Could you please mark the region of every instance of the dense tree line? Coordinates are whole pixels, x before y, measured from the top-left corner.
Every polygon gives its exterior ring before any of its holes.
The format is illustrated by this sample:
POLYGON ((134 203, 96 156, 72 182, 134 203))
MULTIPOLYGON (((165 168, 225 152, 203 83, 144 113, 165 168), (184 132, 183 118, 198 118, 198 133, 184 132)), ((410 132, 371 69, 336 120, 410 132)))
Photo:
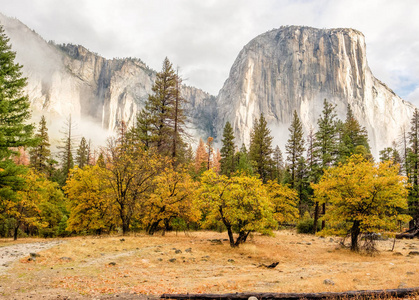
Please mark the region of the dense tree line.
POLYGON ((9 40, 0 28, 0 236, 38 235, 49 236, 76 234, 97 234, 143 230, 151 235, 161 231, 207 228, 227 231, 231 246, 236 247, 245 242, 251 232, 270 234, 281 225, 309 222, 311 232, 350 234, 352 241, 352 250, 359 250, 358 239, 363 232, 390 228, 409 219, 405 212, 412 217, 411 226, 417 226, 419 215, 419 112, 415 111, 409 132, 404 135, 402 156, 395 145, 380 152, 381 164, 374 163, 368 143, 367 132, 355 118, 350 105, 344 122, 338 119, 333 104, 324 99, 322 114, 318 117, 317 130, 312 129, 305 135, 298 113, 294 111, 284 154, 278 145, 273 145, 273 138, 264 114, 254 120, 249 145, 236 145, 233 125, 226 122, 221 140, 221 150, 216 149, 214 137, 201 138, 194 153, 186 129, 185 101, 180 91, 181 79, 167 58, 157 76, 145 106, 138 114, 134 126, 128 127, 121 119, 116 138, 109 138, 106 146, 94 151, 90 142, 83 137, 78 141, 75 134, 75 125, 70 115, 66 122, 57 160, 51 154, 47 122, 43 116, 36 131, 34 126, 25 124, 30 116, 28 98, 21 92, 27 81, 21 75, 21 66, 14 63, 15 53, 10 50, 9 40), (405 174, 410 184, 406 190, 406 183, 401 174, 405 174), (29 153, 29 161, 24 160, 25 153, 29 153), (373 214, 382 216, 379 221, 373 214))

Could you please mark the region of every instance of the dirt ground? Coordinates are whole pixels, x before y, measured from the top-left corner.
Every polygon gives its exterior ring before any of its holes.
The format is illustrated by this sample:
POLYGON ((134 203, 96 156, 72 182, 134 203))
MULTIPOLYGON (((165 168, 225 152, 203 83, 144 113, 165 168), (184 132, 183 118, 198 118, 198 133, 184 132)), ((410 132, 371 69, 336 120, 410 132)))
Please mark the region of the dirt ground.
POLYGON ((30 240, 28 244, 22 239, 18 245, 8 240, 0 240, 0 299, 138 299, 138 295, 155 298, 164 293, 220 293, 243 292, 336 292, 343 291, 419 287, 419 254, 419 240, 397 240, 392 252, 393 240, 377 241, 379 253, 372 257, 351 252, 341 247, 339 238, 324 238, 308 235, 299 235, 291 231, 278 231, 274 237, 253 235, 247 243, 235 249, 230 248, 225 235, 215 232, 171 233, 163 237, 140 235, 124 237, 117 236, 68 238, 59 240, 30 240), (276 262, 277 266, 272 269, 265 267, 276 262))

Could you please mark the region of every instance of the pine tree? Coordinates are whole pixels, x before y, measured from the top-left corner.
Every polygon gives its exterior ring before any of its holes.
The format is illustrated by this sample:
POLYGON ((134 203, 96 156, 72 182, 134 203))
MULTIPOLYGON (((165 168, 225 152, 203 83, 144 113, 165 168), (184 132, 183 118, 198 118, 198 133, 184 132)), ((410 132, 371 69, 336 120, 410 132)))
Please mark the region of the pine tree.
POLYGON ((83 168, 87 165, 89 164, 89 146, 84 137, 82 137, 78 148, 76 154, 76 164, 77 164, 79 168, 83 168))
POLYGON ((419 113, 418 109, 415 109, 411 122, 410 130, 408 133, 409 149, 407 157, 407 165, 409 168, 409 181, 411 186, 409 192, 408 205, 409 203, 409 213, 413 218, 409 226, 411 228, 419 225, 419 113))
POLYGON ((140 116, 138 122, 140 138, 144 138, 145 143, 149 146, 150 142, 156 147, 159 154, 165 155, 177 159, 183 155, 185 143, 182 140, 182 135, 184 135, 184 126, 186 119, 183 109, 185 103, 185 99, 181 97, 180 85, 181 79, 174 70, 172 65, 168 58, 165 58, 161 72, 157 73, 155 82, 152 88, 153 94, 149 95, 144 111, 140 116))
POLYGON ((22 77, 21 70, 22 66, 14 62, 17 54, 11 50, 10 40, 5 34, 2 26, 0 26, 0 161, 10 157, 13 152, 12 148, 31 146, 35 146, 36 140, 32 137, 34 126, 30 124, 25 124, 30 117, 30 103, 28 97, 23 94, 23 89, 26 85, 26 78, 22 77))
POLYGON ((50 164, 49 162, 51 154, 50 147, 48 132, 48 129, 46 125, 46 121, 43 115, 39 123, 39 127, 38 131, 34 137, 38 139, 38 144, 30 150, 30 165, 39 172, 46 175, 50 174, 50 164))
POLYGON ((236 165, 234 155, 235 157, 235 146, 234 139, 235 139, 232 126, 231 126, 230 122, 226 122, 223 132, 222 145, 221 152, 221 174, 229 177, 233 173, 236 171, 236 165))
POLYGON ((151 116, 149 111, 146 105, 146 108, 141 110, 137 115, 135 124, 130 130, 130 135, 132 135, 134 140, 135 139, 140 142, 144 145, 145 149, 149 149, 151 145, 151 130, 152 126, 151 121, 151 116))
MULTIPOLYGON (((319 178, 323 175, 324 170, 330 167, 336 163, 336 159, 338 150, 337 145, 338 145, 337 136, 337 118, 335 110, 335 106, 324 99, 323 105, 324 105, 322 113, 318 121, 318 130, 315 135, 315 155, 319 166, 318 170, 319 174, 314 177, 319 178)), ((319 213, 318 208, 318 203, 316 203, 316 207, 314 221, 314 233, 317 229, 317 222, 319 213)), ((325 214, 326 212, 326 203, 323 203, 322 208, 322 213, 325 214)), ((325 225, 324 220, 322 223, 322 230, 325 225)))
POLYGON ((55 179, 60 185, 64 185, 70 171, 74 166, 73 152, 74 150, 74 133, 75 125, 72 121, 71 114, 65 123, 65 127, 63 132, 64 136, 61 141, 61 145, 57 148, 60 150, 59 155, 61 162, 61 169, 56 179, 55 179))
POLYGON ((213 150, 214 152, 213 145, 213 137, 209 137, 208 136, 206 145, 207 157, 207 170, 211 169, 213 164, 213 150))
POLYGON ((273 152, 272 145, 272 137, 270 134, 270 130, 267 125, 267 122, 262 113, 259 119, 255 119, 252 131, 251 130, 249 156, 251 161, 254 166, 255 172, 259 174, 261 179, 265 184, 271 175, 271 166, 273 165, 271 156, 273 152))
POLYGON ((279 147, 278 145, 277 145, 274 150, 273 154, 274 172, 275 173, 274 176, 276 180, 280 183, 282 182, 283 178, 284 164, 282 152, 279 147))
POLYGON ((360 125, 353 114, 353 111, 348 103, 347 109, 347 113, 345 122, 341 125, 341 131, 339 141, 339 156, 338 160, 344 162, 348 158, 354 154, 358 146, 363 146, 369 154, 370 148, 368 141, 368 135, 366 129, 360 125))
POLYGON ((249 157, 249 153, 246 147, 243 143, 240 149, 235 155, 235 159, 237 167, 238 172, 243 172, 248 175, 253 175, 253 170, 252 163, 249 157))
POLYGON ((202 139, 200 138, 198 147, 197 148, 195 158, 195 172, 200 175, 200 174, 206 170, 207 170, 208 155, 206 150, 205 145, 202 139))
POLYGON ((300 160, 303 156, 304 149, 304 142, 302 124, 300 120, 296 111, 294 111, 293 120, 289 128, 289 138, 286 145, 287 160, 288 164, 291 174, 291 188, 294 188, 296 183, 296 174, 298 166, 300 160))

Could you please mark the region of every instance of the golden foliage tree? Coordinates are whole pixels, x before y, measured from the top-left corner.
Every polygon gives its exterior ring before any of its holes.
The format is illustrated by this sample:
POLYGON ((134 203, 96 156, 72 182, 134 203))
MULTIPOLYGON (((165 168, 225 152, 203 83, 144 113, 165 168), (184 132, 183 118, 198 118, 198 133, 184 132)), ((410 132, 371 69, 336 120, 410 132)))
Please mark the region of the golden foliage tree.
POLYGON ((105 169, 102 169, 98 164, 93 166, 87 166, 83 169, 77 167, 71 170, 64 190, 67 195, 70 214, 68 221, 68 226, 67 230, 78 232, 95 230, 94 231, 99 233, 106 229, 111 230, 117 223, 117 213, 115 204, 110 196, 111 192, 106 182, 102 180, 103 172, 109 172, 105 169))
POLYGON ((351 251, 359 251, 358 239, 362 233, 373 232, 388 229, 395 229, 399 221, 407 221, 409 217, 400 213, 401 209, 407 209, 407 199, 406 178, 398 176, 399 168, 388 162, 384 162, 377 165, 359 155, 353 155, 346 163, 326 170, 322 178, 318 184, 312 184, 315 196, 319 203, 330 202, 330 208, 324 217, 329 222, 331 229, 325 231, 331 233, 345 235, 349 233, 351 238, 351 251))
POLYGON ((109 195, 116 205, 122 227, 123 235, 129 231, 132 220, 141 212, 143 204, 152 188, 154 178, 162 167, 170 164, 169 160, 160 156, 153 151, 145 151, 142 147, 138 147, 125 138, 122 130, 119 139, 110 139, 104 156, 106 162, 104 166, 105 171, 99 173, 101 180, 105 181, 111 191, 109 195))
POLYGON ((294 189, 292 189, 287 186, 278 183, 274 181, 267 181, 269 182, 265 185, 269 196, 274 208, 274 218, 280 223, 291 222, 297 219, 299 214, 299 211, 297 207, 299 199, 298 194, 294 189))
POLYGON ((269 199, 267 192, 260 179, 242 174, 229 178, 223 175, 217 175, 212 169, 203 173, 201 180, 201 185, 199 191, 200 204, 206 218, 203 224, 204 227, 215 223, 216 222, 221 222, 226 226, 231 247, 236 247, 245 242, 249 234, 254 231, 258 232, 269 233, 271 228, 275 225, 273 217, 273 206, 269 199), (233 232, 238 233, 238 237, 234 241, 233 232))
POLYGON ((58 223, 61 218, 61 213, 57 207, 58 202, 63 200, 62 192, 59 191, 57 184, 48 180, 43 176, 38 174, 35 170, 30 169, 24 174, 20 175, 24 182, 21 188, 17 193, 15 201, 8 202, 8 215, 15 220, 13 237, 17 240, 18 230, 21 226, 31 227, 40 230, 49 226, 58 225, 58 223), (49 209, 49 215, 42 211, 49 209), (54 214, 57 215, 54 221, 54 214), (53 209, 50 208, 54 205, 53 209))
POLYGON ((203 138, 200 138, 198 147, 197 148, 195 158, 195 172, 199 174, 200 173, 206 170, 207 170, 208 154, 206 150, 206 147, 202 139, 203 138))
POLYGON ((179 168, 175 170, 171 167, 166 167, 160 174, 153 179, 153 184, 154 188, 147 200, 145 201, 144 216, 141 218, 149 234, 154 234, 162 222, 165 229, 170 229, 170 222, 175 218, 181 218, 187 222, 194 222, 198 221, 200 214, 199 209, 196 208, 193 201, 195 194, 197 183, 193 181, 186 168, 185 169, 179 168))

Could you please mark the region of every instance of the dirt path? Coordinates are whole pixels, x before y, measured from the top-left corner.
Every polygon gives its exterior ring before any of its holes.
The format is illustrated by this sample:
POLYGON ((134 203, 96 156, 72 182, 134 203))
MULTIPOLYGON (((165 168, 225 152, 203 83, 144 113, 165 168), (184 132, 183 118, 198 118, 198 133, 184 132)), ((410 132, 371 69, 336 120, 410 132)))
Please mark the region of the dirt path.
POLYGON ((63 243, 65 242, 58 240, 52 240, 50 241, 39 242, 33 243, 28 243, 16 244, 8 246, 0 247, 0 275, 7 273, 8 267, 15 261, 21 258, 26 256, 30 256, 30 253, 37 253, 40 251, 48 249, 63 243))

